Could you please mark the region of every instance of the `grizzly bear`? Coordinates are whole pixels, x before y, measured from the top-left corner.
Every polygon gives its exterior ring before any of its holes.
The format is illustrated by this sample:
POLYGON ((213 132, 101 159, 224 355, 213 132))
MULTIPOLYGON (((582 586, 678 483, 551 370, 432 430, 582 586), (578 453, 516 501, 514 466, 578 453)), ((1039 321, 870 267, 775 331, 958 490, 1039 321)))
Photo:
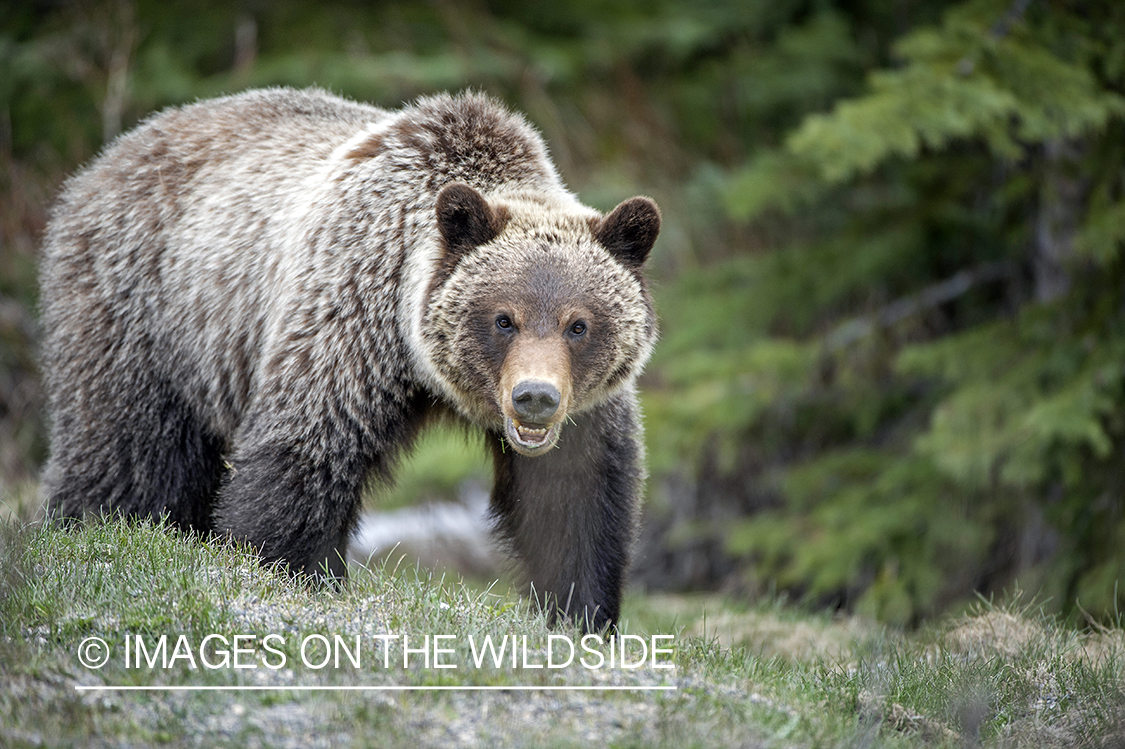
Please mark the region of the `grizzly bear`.
POLYGON ((596 630, 616 621, 645 468, 634 384, 658 333, 642 269, 659 231, 660 213, 650 198, 631 198, 605 216, 581 204, 563 184, 538 133, 523 120, 482 94, 428 96, 396 112, 356 103, 316 90, 255 90, 162 112, 119 139, 65 186, 46 231, 41 270, 44 369, 51 423, 50 456, 41 480, 49 512, 58 518, 105 512, 165 519, 180 528, 221 533, 250 542, 263 558, 312 575, 344 576, 346 549, 368 480, 390 480, 397 459, 426 424, 445 418, 481 429, 493 453, 495 483, 490 502, 498 535, 522 565, 551 618, 566 616, 596 630))

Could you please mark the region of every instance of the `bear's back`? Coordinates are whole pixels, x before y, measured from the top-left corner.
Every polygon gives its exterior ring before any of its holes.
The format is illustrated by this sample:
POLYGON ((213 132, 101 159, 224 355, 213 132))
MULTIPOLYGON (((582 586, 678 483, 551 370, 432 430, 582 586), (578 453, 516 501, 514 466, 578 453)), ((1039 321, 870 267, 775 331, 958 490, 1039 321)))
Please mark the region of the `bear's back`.
POLYGON ((89 166, 68 181, 55 207, 45 249, 47 262, 53 259, 54 237, 74 227, 90 235, 111 222, 118 212, 128 212, 131 226, 147 212, 162 220, 160 229, 170 229, 184 214, 200 211, 186 203, 197 196, 210 203, 208 210, 222 209, 224 201, 239 212, 245 212, 244 201, 276 200, 278 194, 308 178, 339 143, 368 124, 392 116, 388 111, 348 101, 317 90, 265 89, 161 111, 109 145, 89 166))
POLYGON ((63 372, 59 359, 85 356, 110 345, 163 371, 161 376, 179 385, 222 435, 231 433, 248 403, 280 286, 282 256, 293 243, 309 190, 335 146, 365 126, 391 115, 384 110, 344 100, 323 92, 271 88, 162 111, 112 143, 95 161, 68 182, 56 204, 44 242, 41 261, 42 313, 48 336, 43 350, 47 370, 63 372), (76 351, 72 341, 85 341, 76 351))

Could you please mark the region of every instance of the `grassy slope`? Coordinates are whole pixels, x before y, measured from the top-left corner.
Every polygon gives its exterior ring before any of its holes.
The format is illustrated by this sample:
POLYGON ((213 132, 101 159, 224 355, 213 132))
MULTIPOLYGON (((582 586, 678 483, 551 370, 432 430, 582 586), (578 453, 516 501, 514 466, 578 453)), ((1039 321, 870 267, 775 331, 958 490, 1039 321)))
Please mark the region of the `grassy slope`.
POLYGON ((311 589, 260 568, 251 556, 226 546, 206 545, 149 526, 114 523, 68 530, 0 524, 0 746, 497 746, 921 746, 1006 745, 1115 745, 1124 740, 1125 638, 1119 628, 1081 635, 1027 611, 989 607, 911 635, 773 606, 745 607, 715 598, 633 596, 626 607, 624 632, 675 635, 675 670, 473 669, 464 647, 445 659, 458 669, 385 668, 372 638, 379 633, 450 634, 463 645, 469 636, 527 635, 534 663, 550 633, 521 599, 417 573, 383 569, 355 575, 343 590, 311 589), (124 668, 120 652, 125 634, 185 636, 196 645, 208 634, 280 634, 288 663, 281 669, 188 668, 183 658, 170 669, 124 668), (134 685, 676 685, 676 692, 489 691, 411 692, 337 691, 77 692, 75 685, 134 685), (307 633, 361 638, 363 665, 313 669, 300 664, 299 643, 307 633), (86 669, 77 660, 78 644, 89 636, 101 636, 117 650, 101 670, 86 669))

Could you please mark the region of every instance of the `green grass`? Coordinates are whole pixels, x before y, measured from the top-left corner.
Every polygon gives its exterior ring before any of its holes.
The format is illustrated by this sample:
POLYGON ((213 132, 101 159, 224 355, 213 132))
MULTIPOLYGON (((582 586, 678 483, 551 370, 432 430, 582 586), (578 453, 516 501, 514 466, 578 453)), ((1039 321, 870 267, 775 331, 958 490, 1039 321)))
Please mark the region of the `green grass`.
POLYGON ((0 524, 0 747, 63 746, 413 746, 769 746, 1118 746, 1125 738, 1125 638, 1120 627, 1076 632, 1024 605, 981 606, 912 634, 772 603, 749 605, 715 596, 628 596, 621 631, 636 636, 672 635, 674 669, 474 667, 467 638, 527 636, 530 663, 542 662, 549 634, 580 640, 576 630, 549 630, 524 597, 401 566, 356 571, 343 588, 311 586, 263 567, 246 550, 183 536, 146 523, 112 522, 62 529, 53 526, 0 524), (211 691, 81 692, 75 686, 214 686, 676 686, 676 691, 211 691), (221 650, 197 648, 207 635, 253 636, 240 662, 257 668, 208 668, 181 657, 166 668, 126 667, 122 652, 126 635, 152 645, 166 634, 169 655, 181 634, 195 658, 220 662, 221 650), (398 662, 385 669, 375 637, 408 635, 413 646, 426 635, 448 635, 450 670, 398 662), (361 665, 317 668, 302 663, 300 643, 312 635, 309 661, 320 660, 317 636, 338 637, 350 645, 359 637, 361 665), (101 669, 86 668, 78 660, 79 643, 100 636, 114 651, 101 669), (286 665, 270 669, 281 658, 262 647, 270 634, 286 665))

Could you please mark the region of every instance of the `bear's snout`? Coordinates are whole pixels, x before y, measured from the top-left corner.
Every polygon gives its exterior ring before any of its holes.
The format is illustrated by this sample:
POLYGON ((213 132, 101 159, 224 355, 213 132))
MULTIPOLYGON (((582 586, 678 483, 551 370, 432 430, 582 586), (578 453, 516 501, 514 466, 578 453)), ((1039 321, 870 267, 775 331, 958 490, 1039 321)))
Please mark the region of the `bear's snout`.
POLYGON ((570 406, 571 395, 569 354, 565 343, 560 336, 538 336, 532 335, 518 335, 508 350, 503 362, 496 402, 500 403, 504 424, 504 433, 510 445, 519 453, 527 457, 544 454, 555 446, 570 406))
POLYGON ((557 412, 561 400, 561 396, 557 388, 551 383, 533 380, 519 383, 512 391, 512 405, 519 418, 524 421, 539 424, 547 423, 557 412))

